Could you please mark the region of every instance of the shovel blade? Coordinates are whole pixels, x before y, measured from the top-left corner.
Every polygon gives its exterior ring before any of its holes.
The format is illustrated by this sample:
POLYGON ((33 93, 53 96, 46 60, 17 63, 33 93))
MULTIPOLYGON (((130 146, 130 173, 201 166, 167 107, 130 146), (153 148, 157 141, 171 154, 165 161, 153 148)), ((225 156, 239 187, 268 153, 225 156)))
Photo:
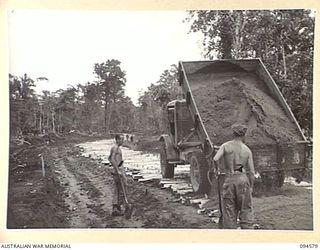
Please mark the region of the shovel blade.
POLYGON ((125 219, 130 219, 132 215, 133 209, 133 205, 131 204, 126 204, 124 214, 125 219))

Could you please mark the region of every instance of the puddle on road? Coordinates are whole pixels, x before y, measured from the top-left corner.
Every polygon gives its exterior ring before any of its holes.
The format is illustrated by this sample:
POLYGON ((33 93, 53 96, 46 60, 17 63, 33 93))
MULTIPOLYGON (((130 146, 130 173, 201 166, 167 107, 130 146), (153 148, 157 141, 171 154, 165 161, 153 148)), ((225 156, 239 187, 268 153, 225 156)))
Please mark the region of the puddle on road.
MULTIPOLYGON (((144 153, 141 151, 136 151, 129 149, 125 147, 121 147, 124 161, 124 165, 127 170, 131 171, 136 171, 145 178, 150 178, 161 179, 160 157, 159 154, 144 153)), ((114 140, 100 140, 98 141, 88 142, 76 145, 83 148, 82 156, 89 157, 96 160, 101 160, 102 163, 109 163, 108 158, 111 148, 114 144, 114 140)), ((188 164, 184 166, 179 166, 175 168, 175 178, 180 178, 189 176, 190 168, 188 164)))
POLYGON ((312 189, 312 183, 311 183, 304 181, 298 182, 297 183, 296 178, 292 177, 286 177, 284 181, 286 183, 296 186, 303 187, 307 189, 312 189))

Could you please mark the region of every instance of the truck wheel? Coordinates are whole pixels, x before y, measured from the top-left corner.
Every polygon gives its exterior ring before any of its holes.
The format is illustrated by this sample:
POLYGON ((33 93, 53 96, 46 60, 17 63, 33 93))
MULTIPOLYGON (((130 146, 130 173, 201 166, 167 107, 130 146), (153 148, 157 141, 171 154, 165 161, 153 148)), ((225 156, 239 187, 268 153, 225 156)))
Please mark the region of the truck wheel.
POLYGON ((165 145, 164 142, 161 148, 160 155, 161 173, 163 178, 173 178, 174 176, 174 164, 172 164, 168 163, 167 159, 166 148, 165 150, 165 145))
POLYGON ((210 189, 210 184, 207 177, 208 165, 208 164, 203 153, 201 152, 193 152, 191 157, 190 160, 190 175, 192 187, 195 192, 200 193, 208 193, 210 189))
POLYGON ((284 183, 285 175, 284 171, 276 171, 272 172, 266 172, 261 174, 262 184, 264 188, 265 192, 270 192, 278 189, 282 187, 284 183))
POLYGON ((277 178, 277 187, 281 188, 282 187, 284 183, 285 175, 284 171, 278 171, 277 178))

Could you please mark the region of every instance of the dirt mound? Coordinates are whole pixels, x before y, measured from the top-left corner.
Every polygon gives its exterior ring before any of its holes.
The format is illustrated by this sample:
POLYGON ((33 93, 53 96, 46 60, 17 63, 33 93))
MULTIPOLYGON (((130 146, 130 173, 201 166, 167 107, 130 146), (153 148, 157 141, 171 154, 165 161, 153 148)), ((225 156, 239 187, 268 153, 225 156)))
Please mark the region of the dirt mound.
POLYGON ((197 74, 202 73, 213 73, 232 72, 246 72, 246 70, 241 67, 240 66, 230 62, 224 61, 226 62, 220 61, 216 62, 214 62, 196 71, 197 74))
POLYGON ((218 145, 232 139, 232 132, 230 127, 236 123, 246 124, 248 127, 246 142, 250 146, 258 145, 262 145, 278 143, 292 143, 296 141, 301 137, 293 122, 289 119, 276 101, 271 96, 267 94, 267 91, 263 85, 258 79, 247 81, 240 81, 237 77, 231 80, 213 84, 209 82, 197 89, 193 92, 198 108, 208 133, 213 143, 218 145))

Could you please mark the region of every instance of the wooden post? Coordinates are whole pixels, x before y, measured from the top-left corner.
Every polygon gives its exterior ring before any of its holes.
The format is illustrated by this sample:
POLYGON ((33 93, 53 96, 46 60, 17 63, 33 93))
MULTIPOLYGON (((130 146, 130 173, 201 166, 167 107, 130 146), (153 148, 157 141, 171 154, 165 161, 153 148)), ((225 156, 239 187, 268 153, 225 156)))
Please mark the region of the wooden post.
POLYGON ((40 156, 41 157, 42 169, 42 176, 45 177, 45 172, 44 161, 42 153, 40 156))

